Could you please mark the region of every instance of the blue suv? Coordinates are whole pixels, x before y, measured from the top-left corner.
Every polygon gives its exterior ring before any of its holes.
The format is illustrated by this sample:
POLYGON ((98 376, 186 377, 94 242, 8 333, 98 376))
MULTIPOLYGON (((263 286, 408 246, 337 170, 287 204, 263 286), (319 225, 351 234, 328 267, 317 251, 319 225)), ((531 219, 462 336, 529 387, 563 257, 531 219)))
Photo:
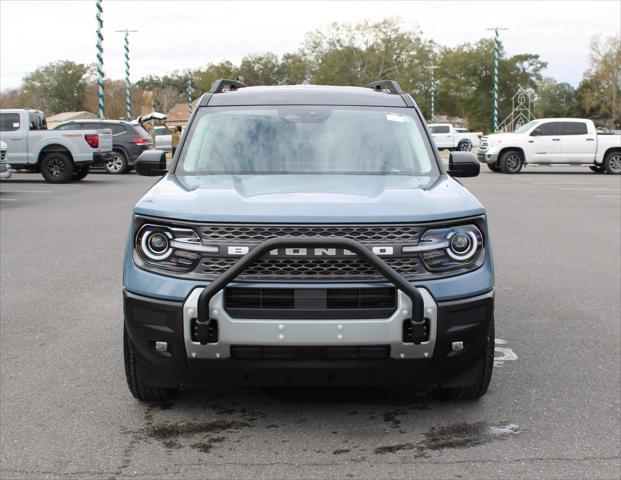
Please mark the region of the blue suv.
POLYGON ((219 80, 198 102, 168 171, 164 152, 153 150, 143 153, 136 163, 137 174, 163 176, 134 207, 125 256, 124 277, 124 353, 126 376, 131 393, 141 401, 167 400, 180 386, 221 382, 252 384, 432 384, 450 398, 478 398, 486 392, 492 375, 494 348, 494 278, 491 246, 484 206, 454 178, 479 175, 479 163, 471 152, 453 152, 446 169, 416 103, 393 81, 378 81, 366 87, 296 86, 246 87, 237 81, 219 80))

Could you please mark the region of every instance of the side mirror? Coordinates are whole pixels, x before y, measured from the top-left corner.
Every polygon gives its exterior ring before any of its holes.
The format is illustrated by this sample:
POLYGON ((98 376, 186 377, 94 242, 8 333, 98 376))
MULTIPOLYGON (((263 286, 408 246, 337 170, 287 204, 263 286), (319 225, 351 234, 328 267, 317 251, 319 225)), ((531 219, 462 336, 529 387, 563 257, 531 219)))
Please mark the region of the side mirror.
POLYGON ((530 136, 540 136, 542 132, 541 133, 541 129, 537 128, 531 132, 530 136))
POLYGON ((167 172, 166 153, 160 150, 145 150, 138 158, 136 162, 136 171, 139 175, 148 176, 161 176, 167 172))
POLYGON ((458 151, 460 152, 452 152, 449 157, 449 166, 448 171, 449 175, 456 177, 473 177, 479 175, 480 171, 480 164, 475 155, 469 152, 458 151))

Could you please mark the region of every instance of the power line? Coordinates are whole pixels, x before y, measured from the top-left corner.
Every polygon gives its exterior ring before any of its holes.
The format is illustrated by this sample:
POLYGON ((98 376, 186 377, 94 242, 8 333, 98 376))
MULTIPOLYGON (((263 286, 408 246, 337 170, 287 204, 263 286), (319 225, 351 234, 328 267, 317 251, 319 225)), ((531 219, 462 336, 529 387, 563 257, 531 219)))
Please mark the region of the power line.
POLYGON ((501 48, 499 31, 505 31, 509 28, 497 27, 492 27, 485 30, 496 32, 494 38, 493 61, 493 106, 492 119, 493 131, 496 132, 498 127, 498 106, 499 84, 499 68, 500 46, 501 48))
POLYGON ((129 42, 129 34, 138 32, 135 30, 128 30, 127 28, 123 30, 116 30, 115 33, 124 33, 124 48, 125 70, 126 104, 126 119, 130 122, 132 115, 132 97, 131 93, 130 72, 129 42))

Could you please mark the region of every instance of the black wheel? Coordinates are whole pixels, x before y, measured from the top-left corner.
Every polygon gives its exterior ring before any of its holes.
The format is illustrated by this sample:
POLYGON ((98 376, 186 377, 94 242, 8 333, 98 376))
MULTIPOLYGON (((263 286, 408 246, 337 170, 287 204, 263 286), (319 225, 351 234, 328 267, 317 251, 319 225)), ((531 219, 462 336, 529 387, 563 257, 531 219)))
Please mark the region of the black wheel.
POLYGON ((45 180, 50 183, 65 183, 70 181, 72 177, 74 169, 73 162, 67 154, 58 152, 53 152, 45 155, 41 162, 41 172, 45 180))
POLYGON ((607 154, 604 160, 603 166, 606 173, 610 174, 614 174, 618 175, 621 174, 621 152, 615 151, 616 152, 611 152, 607 154))
POLYGON ((75 167, 74 171, 71 178, 72 181, 79 181, 86 177, 89 174, 90 168, 89 164, 84 166, 81 166, 75 167))
POLYGON ((471 151, 472 149, 472 144, 467 140, 463 140, 461 141, 460 141, 457 147, 457 150, 462 151, 471 151))
POLYGON ((588 167, 594 172, 597 173, 604 173, 604 170, 602 166, 596 165, 592 165, 588 167))
POLYGON ((488 168, 493 172, 497 173, 502 171, 498 165, 494 164, 487 163, 488 168))
POLYGON ((516 151, 507 151, 502 154, 499 161, 500 170, 506 174, 513 174, 517 173, 521 170, 523 162, 522 157, 520 153, 516 151))
POLYGON ((494 360, 495 338, 494 320, 492 318, 486 339, 486 347, 485 352, 481 359, 478 361, 476 378, 473 384, 465 387, 459 387, 439 388, 444 397, 449 399, 472 400, 482 397, 486 392, 489 386, 492 376, 494 360))
POLYGON ((147 386, 143 383, 140 377, 140 370, 136 364, 136 358, 133 352, 132 345, 126 330, 124 328, 124 361, 126 378, 129 389, 132 394, 136 399, 149 402, 158 401, 166 401, 173 397, 177 392, 178 388, 153 387, 147 386))
POLYGON ((113 151, 113 158, 109 161, 104 164, 105 169, 107 173, 114 174, 122 174, 127 172, 128 166, 128 162, 126 157, 124 153, 120 151, 113 151))

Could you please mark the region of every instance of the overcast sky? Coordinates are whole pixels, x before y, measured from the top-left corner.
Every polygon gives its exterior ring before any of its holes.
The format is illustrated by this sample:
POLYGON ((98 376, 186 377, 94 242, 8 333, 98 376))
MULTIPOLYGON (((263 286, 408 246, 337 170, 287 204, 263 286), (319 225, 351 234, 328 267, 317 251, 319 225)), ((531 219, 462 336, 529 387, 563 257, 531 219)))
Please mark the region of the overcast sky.
MULTIPOLYGON (((588 46, 593 35, 611 36, 620 32, 621 4, 620 0, 602 1, 483 1, 477 2, 379 1, 261 1, 241 2, 104 0, 104 69, 107 77, 123 78, 122 35, 114 31, 128 27, 139 31, 131 36, 131 74, 133 82, 148 74, 158 75, 178 70, 201 67, 210 62, 229 59, 237 63, 245 54, 269 51, 279 54, 296 50, 302 43, 305 33, 333 22, 353 22, 366 19, 379 20, 388 17, 400 17, 405 28, 420 27, 424 36, 444 45, 452 46, 491 35, 486 27, 501 26, 509 29, 501 34, 508 55, 525 52, 536 53, 549 64, 545 74, 577 86, 588 65, 588 46)), ((0 0, 0 90, 17 87, 24 76, 45 63, 62 59, 85 63, 95 62, 95 0, 51 1, 0 0)))

